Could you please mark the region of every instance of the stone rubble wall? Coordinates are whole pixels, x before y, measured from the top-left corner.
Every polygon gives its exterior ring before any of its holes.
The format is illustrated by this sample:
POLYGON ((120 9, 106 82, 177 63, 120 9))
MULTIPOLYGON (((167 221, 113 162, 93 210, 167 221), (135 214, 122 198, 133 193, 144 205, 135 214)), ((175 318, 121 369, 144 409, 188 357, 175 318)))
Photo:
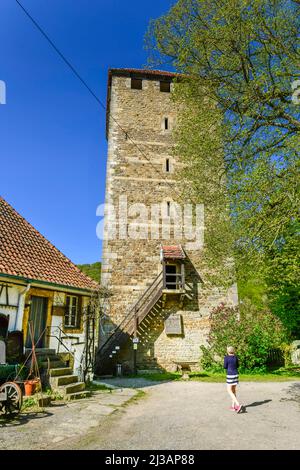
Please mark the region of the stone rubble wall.
MULTIPOLYGON (((144 203, 149 209, 152 204, 178 200, 180 189, 174 177, 181 164, 173 155, 172 131, 176 124, 177 110, 170 93, 160 92, 159 80, 143 79, 143 90, 132 90, 130 77, 113 76, 111 90, 106 190, 106 203, 112 204, 118 209, 120 196, 127 196, 128 205, 135 203, 144 203), (165 167, 166 158, 170 159, 170 172, 166 174, 165 167), (164 130, 164 118, 169 119, 170 129, 164 130), (131 142, 132 138, 139 149, 131 142), (119 125, 128 135, 124 134, 119 125)), ((203 274, 206 268, 202 266, 201 250, 187 252, 188 258, 186 265, 186 281, 189 291, 182 307, 176 300, 171 307, 167 303, 164 308, 156 309, 157 313, 154 318, 148 325, 148 337, 142 335, 138 350, 138 363, 141 368, 156 367, 172 369, 174 360, 200 360, 200 344, 206 344, 209 327, 208 317, 213 307, 218 305, 221 301, 234 303, 234 297, 215 289, 207 289, 203 274), (164 329, 164 319, 173 312, 182 314, 184 334, 180 337, 166 336, 164 329)), ((175 238, 172 232, 170 240, 154 239, 128 239, 123 233, 123 239, 103 240, 102 283, 111 289, 113 295, 107 302, 106 311, 114 325, 119 324, 131 307, 162 269, 160 258, 160 244, 181 244, 185 247, 185 240, 175 238)), ((111 229, 113 219, 106 212, 105 223, 105 234, 111 229)), ((122 359, 131 359, 132 351, 122 352, 122 359)), ((156 230, 158 224, 154 221, 149 224, 148 230, 156 230)), ((132 224, 135 214, 128 218, 128 224, 132 224)), ((134 226, 130 225, 128 230, 133 230, 134 226)))

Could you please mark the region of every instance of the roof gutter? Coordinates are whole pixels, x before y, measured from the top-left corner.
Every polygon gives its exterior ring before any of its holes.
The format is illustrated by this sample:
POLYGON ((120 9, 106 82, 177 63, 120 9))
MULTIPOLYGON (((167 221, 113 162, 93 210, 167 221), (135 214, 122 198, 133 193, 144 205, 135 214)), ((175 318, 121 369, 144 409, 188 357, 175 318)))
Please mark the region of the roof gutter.
POLYGON ((68 285, 59 284, 53 283, 46 281, 39 280, 28 278, 21 276, 12 275, 6 274, 0 272, 0 277, 4 277, 10 279, 20 280, 28 284, 28 283, 33 284, 31 283, 37 284, 43 286, 47 286, 52 287, 57 289, 57 288, 77 291, 80 292, 89 293, 89 294, 94 290, 91 288, 86 288, 86 289, 68 285))

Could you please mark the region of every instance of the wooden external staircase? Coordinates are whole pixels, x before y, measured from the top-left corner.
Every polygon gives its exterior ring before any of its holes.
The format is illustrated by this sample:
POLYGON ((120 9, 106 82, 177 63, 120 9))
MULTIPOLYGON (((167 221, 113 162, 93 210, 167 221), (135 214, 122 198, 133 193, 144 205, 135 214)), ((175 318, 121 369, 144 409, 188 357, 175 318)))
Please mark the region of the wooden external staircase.
POLYGON ((120 324, 113 330, 110 336, 99 349, 97 353, 96 363, 96 367, 95 371, 97 375, 113 373, 118 362, 123 348, 125 347, 132 338, 136 337, 139 326, 150 312, 162 296, 164 285, 164 277, 162 271, 154 280, 151 285, 147 288, 137 302, 132 306, 127 314, 120 324))

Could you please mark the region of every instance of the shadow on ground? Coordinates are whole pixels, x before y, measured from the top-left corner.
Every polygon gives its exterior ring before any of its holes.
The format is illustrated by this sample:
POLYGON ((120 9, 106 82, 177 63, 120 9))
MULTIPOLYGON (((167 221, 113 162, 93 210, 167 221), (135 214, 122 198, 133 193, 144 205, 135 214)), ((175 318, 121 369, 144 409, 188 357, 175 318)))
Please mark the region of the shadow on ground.
POLYGON ((28 423, 29 421, 49 417, 53 415, 54 414, 49 412, 43 411, 39 411, 41 412, 30 412, 26 413, 26 412, 11 416, 0 416, 0 427, 11 427, 23 425, 28 423))
POLYGON ((248 405, 245 405, 245 408, 254 407, 263 405, 272 401, 271 399, 267 399, 262 401, 257 401, 252 403, 248 405))
POLYGON ((152 386, 161 385, 168 382, 173 382, 167 379, 162 381, 156 381, 140 377, 126 377, 104 378, 99 377, 93 380, 94 384, 95 383, 107 385, 108 387, 112 386, 118 388, 138 388, 136 389, 146 388, 152 386))

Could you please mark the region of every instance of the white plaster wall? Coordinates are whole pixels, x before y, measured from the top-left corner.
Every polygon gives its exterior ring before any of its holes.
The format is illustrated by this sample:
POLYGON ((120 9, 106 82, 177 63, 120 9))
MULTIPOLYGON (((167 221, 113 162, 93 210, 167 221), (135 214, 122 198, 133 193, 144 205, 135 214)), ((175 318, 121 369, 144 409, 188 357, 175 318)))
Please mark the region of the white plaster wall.
MULTIPOLYGON (((25 286, 14 285, 9 282, 9 287, 8 291, 9 295, 9 302, 11 306, 10 307, 0 306, 0 314, 5 314, 3 315, 9 316, 9 323, 8 330, 11 331, 18 330, 22 330, 22 326, 24 309, 24 295, 22 295, 26 288, 25 286)), ((6 293, 4 288, 0 300, 0 304, 6 303, 6 293)))
MULTIPOLYGON (((8 331, 22 330, 25 299, 26 286, 16 285, 9 283, 9 302, 13 307, 0 306, 0 313, 9 316, 9 324, 8 331)), ((82 333, 74 333, 66 331, 64 333, 73 337, 75 339, 62 339, 67 348, 73 353, 75 358, 74 367, 74 372, 79 372, 82 361, 82 357, 84 350, 84 344, 79 344, 77 346, 75 342, 84 343, 85 339, 85 331, 84 328, 82 333)), ((53 315, 51 323, 51 334, 59 336, 59 329, 55 330, 55 326, 63 329, 63 317, 53 315)), ((50 337, 49 344, 49 348, 54 349, 60 352, 68 352, 63 346, 59 344, 58 340, 54 337, 50 337)), ((0 304, 6 303, 6 295, 4 288, 0 300, 0 304)), ((87 306, 89 300, 87 297, 83 299, 83 309, 87 306)))
MULTIPOLYGON (((70 351, 74 354, 74 372, 80 374, 81 366, 83 357, 85 336, 85 328, 83 328, 83 333, 76 333, 70 332, 70 333, 66 330, 60 334, 70 335, 73 339, 62 339, 62 340, 66 348, 60 344, 56 338, 50 337, 49 348, 53 349, 62 353, 70 351), (75 344, 78 342, 84 344, 75 344)), ((51 325, 52 326, 51 331, 52 335, 59 336, 60 332, 58 328, 56 331, 55 327, 58 327, 63 330, 63 316, 52 316, 52 320, 51 325)), ((83 308, 87 306, 88 299, 83 299, 83 308)), ((83 324, 85 325, 85 321, 83 324)))
MULTIPOLYGON (((54 335, 59 336, 59 329, 56 330, 56 327, 58 327, 62 328, 62 323, 63 317, 59 316, 52 316, 51 327, 51 335, 54 335)), ((58 340, 55 338, 51 336, 49 340, 49 348, 51 349, 55 349, 56 352, 58 348, 58 340)))

